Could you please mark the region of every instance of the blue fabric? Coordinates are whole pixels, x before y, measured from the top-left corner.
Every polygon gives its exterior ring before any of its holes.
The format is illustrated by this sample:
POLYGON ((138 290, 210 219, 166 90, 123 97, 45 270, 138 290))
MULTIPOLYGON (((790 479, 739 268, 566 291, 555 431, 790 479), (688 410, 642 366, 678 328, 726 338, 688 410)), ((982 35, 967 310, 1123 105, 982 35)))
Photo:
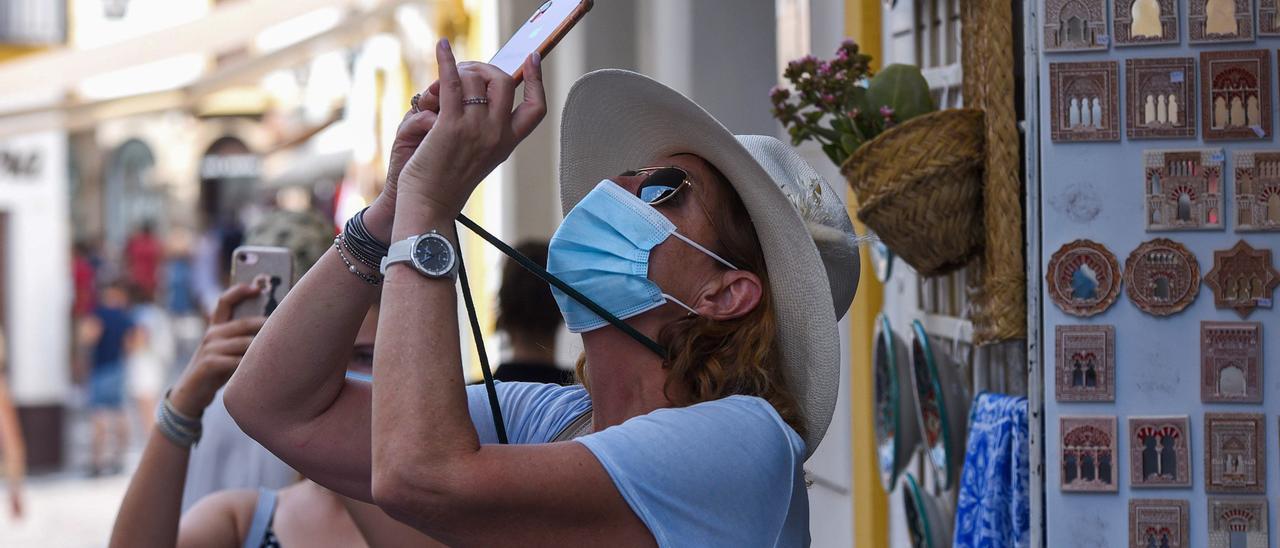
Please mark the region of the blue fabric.
POLYGON ((90 372, 89 387, 89 404, 91 409, 122 409, 125 385, 125 373, 123 361, 118 361, 104 364, 99 364, 90 372))
POLYGON ((1030 545, 1030 504, 1028 403, 1026 398, 987 393, 976 396, 970 412, 967 449, 960 482, 955 525, 954 547, 1025 547, 1030 545))
MULTIPOLYGON (((810 542, 807 492, 803 477, 804 442, 763 398, 733 396, 683 408, 661 409, 576 440, 593 452, 628 504, 662 547, 808 546, 810 542)), ((496 382, 510 443, 546 443, 590 407, 590 398, 581 386, 562 387, 550 384, 496 382)), ((467 387, 471 416, 483 444, 497 442, 483 385, 467 387)))
POLYGON ((93 363, 95 368, 101 364, 106 364, 120 361, 124 358, 125 346, 125 340, 129 332, 135 325, 132 316, 128 310, 104 307, 99 307, 93 312, 102 325, 102 333, 93 350, 93 363))
POLYGON ((166 268, 167 278, 166 285, 168 289, 166 297, 168 310, 175 315, 183 315, 192 314, 197 312, 195 295, 193 289, 194 274, 190 260, 185 258, 175 258, 168 263, 166 268))
POLYGON ((259 548, 269 544, 267 537, 271 532, 271 527, 277 504, 277 491, 259 487, 257 501, 249 528, 243 543, 243 548, 259 548))

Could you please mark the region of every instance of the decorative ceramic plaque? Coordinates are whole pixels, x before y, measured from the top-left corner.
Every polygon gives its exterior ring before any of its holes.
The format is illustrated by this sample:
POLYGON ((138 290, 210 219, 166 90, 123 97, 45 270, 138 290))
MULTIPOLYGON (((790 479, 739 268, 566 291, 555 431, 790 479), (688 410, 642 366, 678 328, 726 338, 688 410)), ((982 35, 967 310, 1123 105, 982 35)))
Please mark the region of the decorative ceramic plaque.
POLYGON ((1235 498, 1209 497, 1208 502, 1209 532, 1208 536, 1210 548, 1265 548, 1269 547, 1268 528, 1268 514, 1267 499, 1263 497, 1241 497, 1235 498))
POLYGON ((1205 491, 1209 493, 1265 493, 1266 473, 1265 415, 1249 413, 1204 413, 1204 475, 1205 491))
POLYGON ((1143 243, 1131 253, 1125 264, 1124 279, 1127 295, 1136 307, 1149 314, 1157 316, 1167 316, 1180 312, 1194 301, 1199 292, 1200 278, 1199 266, 1195 257, 1186 247, 1172 240, 1160 238, 1143 243))
POLYGON ((1271 56, 1269 50, 1241 50, 1237 51, 1207 51, 1201 53, 1200 73, 1201 77, 1201 126, 1205 140, 1270 140, 1272 135, 1271 56))
POLYGON ((1255 308, 1271 309, 1273 305, 1273 296, 1276 288, 1280 283, 1280 275, 1272 265, 1272 254, 1270 249, 1255 249, 1242 239, 1230 250, 1215 250, 1212 270, 1205 276, 1205 282, 1214 292, 1216 308, 1232 308, 1243 318, 1247 318, 1255 308))
POLYGON ((1265 231, 1280 231, 1280 151, 1236 151, 1233 156, 1235 200, 1235 227, 1238 232, 1265 231))
POLYGON ((1118 296, 1121 282, 1121 271, 1114 255, 1099 243, 1082 239, 1062 246, 1051 258, 1047 270, 1046 287, 1050 297, 1059 308, 1071 315, 1087 317, 1101 313, 1111 306, 1118 296))
POLYGON ((1126 112, 1126 134, 1131 139, 1196 137, 1196 127, 1195 60, 1189 56, 1176 58, 1130 59, 1125 60, 1125 72, 1127 105, 1126 112))
POLYGON ((1263 403, 1263 373, 1261 324, 1257 322, 1201 322, 1200 346, 1201 350, 1201 401, 1208 403, 1263 403))
POLYGON ((1100 401, 1110 402, 1115 400, 1115 327, 1110 325, 1057 325, 1055 329, 1055 389, 1057 402, 1100 401))
POLYGON ((1223 164, 1225 156, 1221 149, 1191 149, 1187 150, 1149 150, 1144 152, 1144 182, 1146 197, 1146 211, 1147 231, 1204 230, 1219 230, 1223 228, 1221 213, 1223 164))
POLYGON ((1166 499, 1130 499, 1129 504, 1129 512, 1130 548, 1189 548, 1191 544, 1188 536, 1189 504, 1188 500, 1166 499))
POLYGON ((1048 52, 1069 51, 1107 50, 1110 39, 1107 35, 1106 6, 1105 0, 1044 0, 1044 50, 1048 52))
POLYGON ((1116 420, 1115 416, 1073 417, 1062 416, 1060 420, 1060 484, 1062 491, 1095 492, 1116 492, 1118 484, 1115 467, 1116 441, 1116 420))
POLYGON ((1097 62, 1049 63, 1050 82, 1051 138, 1055 142, 1098 141, 1119 141, 1119 111, 1118 62, 1113 61, 1097 62))
POLYGON ((1261 37, 1274 36, 1280 36, 1280 19, 1277 18, 1277 0, 1259 0, 1259 7, 1258 34, 1261 37))
POLYGON ((1193 44, 1200 43, 1253 41, 1253 0, 1187 0, 1189 29, 1189 43, 1193 44))
POLYGON ((1117 46, 1133 46, 1178 43, 1179 13, 1176 0, 1112 0, 1113 15, 1112 19, 1114 42, 1117 46))
POLYGON ((1165 417, 1129 417, 1130 485, 1135 488, 1154 487, 1191 487, 1189 440, 1189 420, 1187 416, 1165 417))

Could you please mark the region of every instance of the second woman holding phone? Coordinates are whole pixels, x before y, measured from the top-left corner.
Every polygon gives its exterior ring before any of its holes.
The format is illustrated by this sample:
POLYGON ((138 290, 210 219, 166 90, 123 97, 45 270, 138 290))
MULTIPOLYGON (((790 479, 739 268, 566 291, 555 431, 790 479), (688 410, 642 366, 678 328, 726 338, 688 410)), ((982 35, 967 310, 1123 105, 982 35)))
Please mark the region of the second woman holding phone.
POLYGON ((448 545, 802 546, 809 543, 807 496, 801 467, 821 439, 832 416, 839 376, 837 317, 847 309, 856 287, 857 257, 851 224, 835 193, 789 146, 769 137, 735 136, 678 92, 632 72, 603 70, 580 79, 565 101, 561 193, 568 214, 551 242, 547 270, 624 322, 625 332, 557 289, 556 298, 570 330, 581 333, 585 350, 577 387, 504 382, 496 385, 510 444, 499 446, 483 387, 464 386, 455 288, 457 239, 454 221, 477 184, 533 130, 547 110, 538 55, 526 60, 523 101, 515 105, 513 78, 490 64, 456 64, 447 42, 439 43, 440 96, 427 95, 401 126, 400 137, 422 142, 394 148, 387 189, 337 244, 299 283, 263 328, 228 387, 225 403, 245 431, 308 477, 347 496, 366 501, 448 545), (378 283, 383 289, 371 390, 344 380, 342 365, 378 283), (378 245, 391 248, 376 270, 359 258, 378 245))

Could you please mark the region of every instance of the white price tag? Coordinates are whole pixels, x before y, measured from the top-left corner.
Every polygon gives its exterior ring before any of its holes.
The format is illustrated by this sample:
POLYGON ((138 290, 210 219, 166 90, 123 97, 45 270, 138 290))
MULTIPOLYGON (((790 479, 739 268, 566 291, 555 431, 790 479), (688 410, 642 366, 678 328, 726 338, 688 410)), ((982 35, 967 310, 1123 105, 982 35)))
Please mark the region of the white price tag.
POLYGON ((1214 153, 1211 157, 1211 161, 1218 163, 1225 162, 1225 152, 1219 151, 1214 153))
POLYGON ((1273 300, 1270 298, 1259 298, 1255 300, 1256 305, 1261 308, 1272 308, 1273 304, 1273 300))
POLYGON ((1099 35, 1095 38, 1098 45, 1110 45, 1110 39, 1109 35, 1099 35))
POLYGON ((1179 70, 1175 71, 1170 71, 1170 79, 1171 83, 1180 83, 1184 82, 1185 76, 1183 71, 1179 70))

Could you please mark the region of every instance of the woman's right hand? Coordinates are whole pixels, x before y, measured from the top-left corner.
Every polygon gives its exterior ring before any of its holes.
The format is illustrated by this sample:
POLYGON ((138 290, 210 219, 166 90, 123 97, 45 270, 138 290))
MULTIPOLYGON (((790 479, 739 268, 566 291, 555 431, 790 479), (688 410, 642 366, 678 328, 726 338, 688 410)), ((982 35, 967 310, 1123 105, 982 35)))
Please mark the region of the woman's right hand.
POLYGON ((236 369, 252 341, 266 321, 265 316, 230 320, 232 311, 238 303, 258 296, 261 290, 246 284, 237 284, 227 290, 220 296, 203 339, 185 370, 173 388, 169 397, 178 412, 189 417, 199 417, 214 398, 217 392, 229 379, 236 369))
MULTIPOLYGON (((412 107, 405 115, 399 126, 390 152, 386 182, 379 197, 375 200, 372 207, 375 211, 374 220, 386 220, 385 232, 388 239, 390 231, 390 220, 394 215, 399 176, 406 163, 435 124, 439 110, 438 81, 421 93, 417 105, 419 111, 415 112, 412 107)), ((366 225, 379 237, 380 227, 368 226, 373 221, 366 217, 366 225)))

